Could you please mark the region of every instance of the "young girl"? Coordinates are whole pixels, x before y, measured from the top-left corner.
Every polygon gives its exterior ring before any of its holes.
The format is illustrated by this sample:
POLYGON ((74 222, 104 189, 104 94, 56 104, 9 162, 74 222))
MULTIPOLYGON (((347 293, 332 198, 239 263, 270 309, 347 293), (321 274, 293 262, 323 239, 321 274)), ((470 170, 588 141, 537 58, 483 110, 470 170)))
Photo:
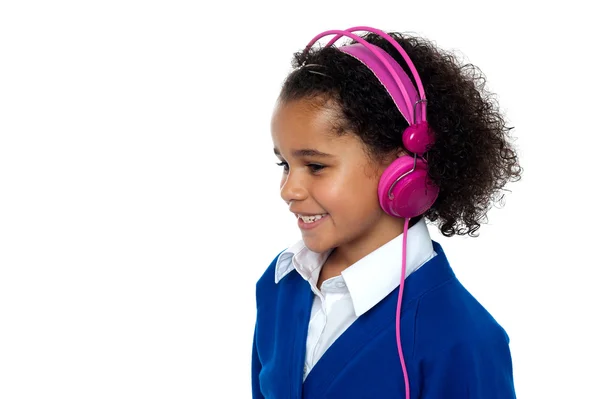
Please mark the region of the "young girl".
POLYGON ((430 238, 426 221, 436 224, 445 236, 474 234, 505 183, 519 178, 522 170, 508 141, 509 127, 482 87, 483 79, 473 66, 460 66, 453 56, 423 39, 361 26, 344 31, 328 31, 316 36, 302 52, 295 54, 294 69, 285 81, 274 111, 271 127, 275 153, 283 170, 280 194, 297 220, 303 239, 277 255, 256 285, 257 314, 252 359, 252 398, 359 398, 484 399, 515 398, 509 340, 504 330, 455 277, 441 246, 430 238), (315 42, 329 35, 331 40, 317 49, 315 42))

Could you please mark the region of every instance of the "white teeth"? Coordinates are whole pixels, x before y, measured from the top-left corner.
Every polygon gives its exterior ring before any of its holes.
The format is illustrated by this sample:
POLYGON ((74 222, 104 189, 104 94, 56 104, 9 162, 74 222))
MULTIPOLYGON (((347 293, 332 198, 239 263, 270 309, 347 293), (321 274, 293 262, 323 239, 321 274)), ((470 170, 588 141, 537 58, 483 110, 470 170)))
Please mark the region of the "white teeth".
POLYGON ((320 219, 326 215, 324 214, 320 215, 310 216, 298 216, 306 223, 312 223, 320 219))

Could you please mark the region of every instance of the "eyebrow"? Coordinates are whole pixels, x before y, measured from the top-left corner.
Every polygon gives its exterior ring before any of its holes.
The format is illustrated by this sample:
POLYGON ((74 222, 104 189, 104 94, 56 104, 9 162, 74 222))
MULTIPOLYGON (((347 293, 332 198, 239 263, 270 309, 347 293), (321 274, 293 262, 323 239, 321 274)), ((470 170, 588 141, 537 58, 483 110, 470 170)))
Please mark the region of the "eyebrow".
MULTIPOLYGON (((299 149, 293 151, 292 154, 295 157, 333 157, 333 155, 319 151, 315 149, 299 149)), ((280 151, 276 148, 274 148, 274 151, 275 155, 281 155, 280 151)))

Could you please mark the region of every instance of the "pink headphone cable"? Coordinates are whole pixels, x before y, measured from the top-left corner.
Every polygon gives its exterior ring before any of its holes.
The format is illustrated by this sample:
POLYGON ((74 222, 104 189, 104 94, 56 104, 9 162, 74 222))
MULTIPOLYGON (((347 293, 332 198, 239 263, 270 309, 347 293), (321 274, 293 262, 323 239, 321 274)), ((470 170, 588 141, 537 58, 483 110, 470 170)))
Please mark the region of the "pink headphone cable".
POLYGON ((410 392, 408 376, 401 344, 400 331, 400 314, 402 298, 404 289, 404 285, 406 270, 406 260, 407 238, 410 218, 405 218, 405 221, 403 235, 403 250, 402 269, 399 290, 396 314, 396 341, 404 378, 405 386, 406 399, 410 399, 410 392))

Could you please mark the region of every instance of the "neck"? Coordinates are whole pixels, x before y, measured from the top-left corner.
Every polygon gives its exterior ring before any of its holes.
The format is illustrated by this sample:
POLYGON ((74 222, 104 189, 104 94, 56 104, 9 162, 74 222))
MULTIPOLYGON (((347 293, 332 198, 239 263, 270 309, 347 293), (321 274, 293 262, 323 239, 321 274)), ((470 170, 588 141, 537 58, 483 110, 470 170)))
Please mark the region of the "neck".
MULTIPOLYGON (((403 233, 404 227, 404 219, 393 217, 384 213, 379 222, 375 224, 371 230, 357 239, 339 246, 334 249, 323 266, 319 280, 321 282, 327 279, 341 274, 341 272, 350 266, 403 233)), ((417 222, 420 218, 416 218, 411 220, 410 226, 417 222)))

